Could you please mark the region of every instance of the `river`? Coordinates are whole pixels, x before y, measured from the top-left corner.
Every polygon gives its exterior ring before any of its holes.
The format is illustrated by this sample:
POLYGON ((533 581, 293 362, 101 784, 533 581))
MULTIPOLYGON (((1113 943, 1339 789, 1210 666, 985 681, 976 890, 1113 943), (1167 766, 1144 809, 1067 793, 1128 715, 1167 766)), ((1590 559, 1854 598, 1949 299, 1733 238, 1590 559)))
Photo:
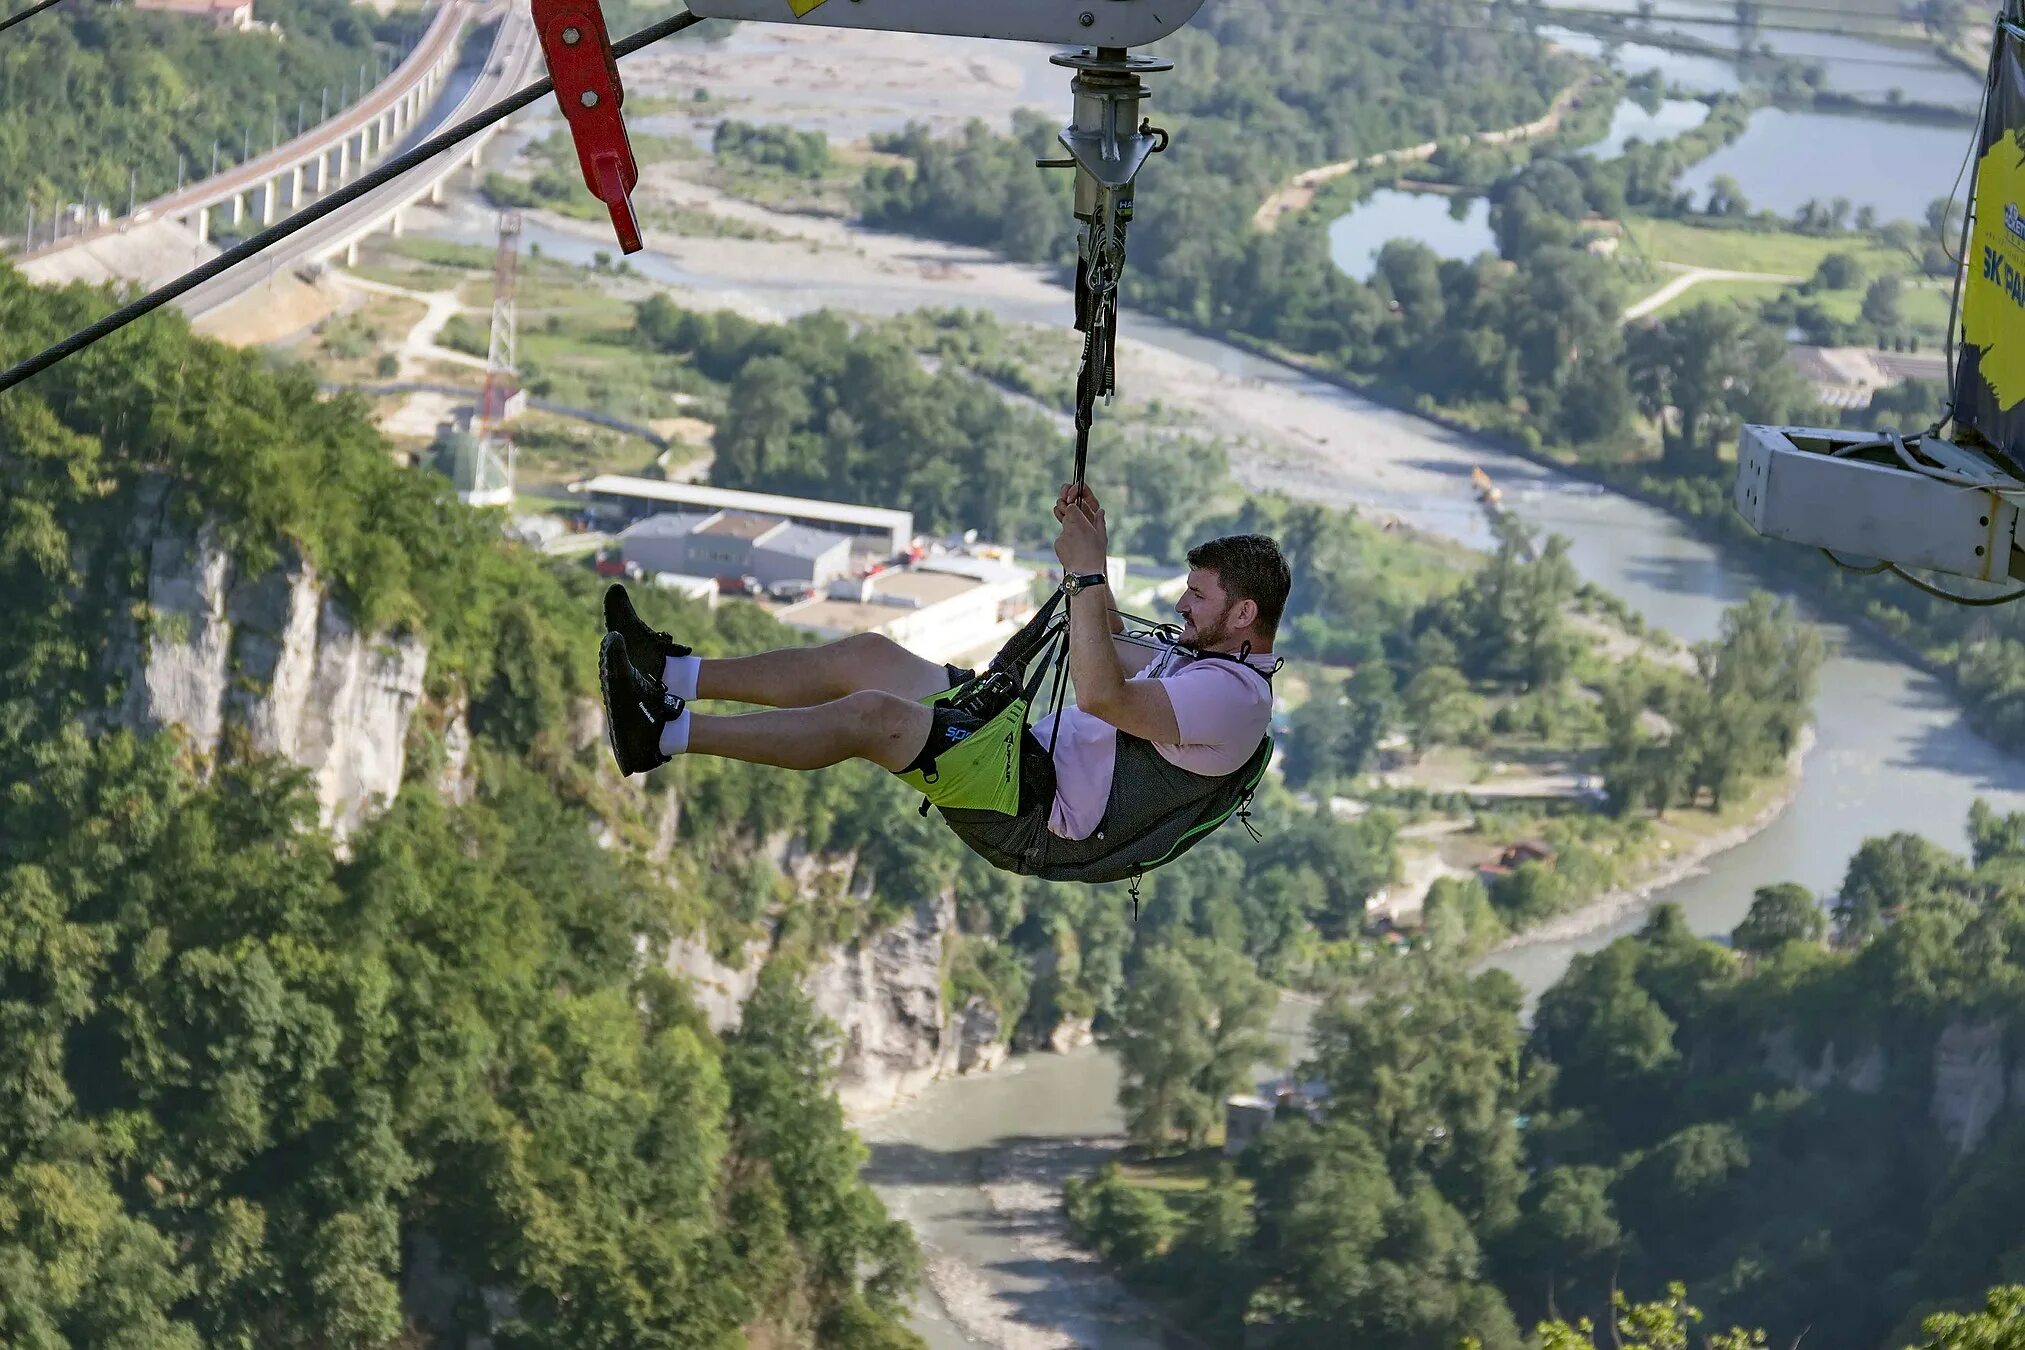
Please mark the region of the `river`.
MULTIPOLYGON (((1814 31, 1798 31, 1791 23, 1805 12, 1797 6, 1766 5, 1765 26, 1747 35, 1739 32, 1733 0, 1659 0, 1648 31, 1691 38, 1727 49, 1769 50, 1820 67, 1827 90, 1875 100, 1886 99, 1894 89, 1910 100, 1973 110, 1980 95, 1980 78, 1952 64, 1924 44, 1881 41, 1874 35, 1890 31, 1899 18, 1897 0, 1850 0, 1817 6, 1817 13, 1835 22, 1814 31)), ((1631 14, 1638 9, 1639 0, 1547 0, 1547 8, 1606 9, 1631 14)), ((1703 60, 1676 54, 1675 60, 1703 60)))
MULTIPOLYGON (((1846 114, 1763 108, 1754 113, 1742 135, 1683 174, 1679 185, 1701 203, 1718 175, 1734 179, 1751 208, 1790 216, 1809 201, 1848 200, 1854 209, 1870 208, 1880 220, 1922 220, 1928 202, 1951 193, 1970 142, 1981 81, 1930 52, 1839 32, 1793 32, 1775 28, 1756 36, 1778 53, 1821 63, 1829 90, 1882 101, 1895 89, 1909 99, 1963 110, 1960 127, 1846 114)), ((1449 215, 1449 199, 1381 190, 1330 224, 1331 250, 1337 265, 1353 277, 1368 279, 1378 251, 1390 238, 1414 238, 1426 243, 1444 258, 1468 258, 1495 246, 1484 202, 1472 202, 1462 220, 1449 215)), ((1659 72, 1671 87, 1699 94, 1734 93, 1744 86, 1735 63, 1637 42, 1610 42, 1586 32, 1546 24, 1537 30, 1563 48, 1606 60, 1628 75, 1659 72)), ((1627 99, 1614 112, 1610 135, 1578 153, 1614 155, 1634 136, 1646 141, 1671 138, 1700 123, 1699 103, 1670 98, 1654 113, 1627 99)), ((1735 46, 1734 11, 1726 0, 1662 0, 1653 28, 1735 46)), ((1888 7, 1849 6, 1855 29, 1891 15, 1888 7)), ((1637 0, 1605 0, 1601 7, 1633 11, 1637 0)))
MULTIPOLYGON (((873 1151, 867 1173, 894 1211, 916 1225, 940 1296, 924 1299, 917 1324, 936 1350, 986 1344, 1023 1350, 1084 1345, 1135 1350, 1150 1344, 1129 1297, 1060 1240, 1055 1189, 1063 1175, 1092 1161, 1120 1130, 1114 1061, 1098 1050, 1022 1057, 995 1075, 945 1082, 863 1129, 873 1151)), ((1490 541, 1467 484, 1474 465, 1492 474, 1519 515, 1571 538, 1576 569, 1670 631, 1689 640, 1714 636, 1722 611, 1758 582, 1661 512, 1587 486, 1295 371, 1133 313, 1125 316, 1119 380, 1129 393, 1160 377, 1160 396, 1270 422, 1274 441, 1233 456, 1241 482, 1400 517, 1478 547, 1490 541)), ((2025 809, 2025 765, 1973 734, 1938 683, 1830 624, 1832 647, 1814 710, 1819 739, 1795 803, 1775 825, 1660 897, 1681 904, 1697 932, 1724 933, 1744 914, 1753 887, 1787 879, 1832 892, 1852 851, 1866 837, 1903 828, 1961 849, 1969 803, 1980 794, 2003 810, 2025 809)), ((630 259, 641 274, 689 304, 728 305, 784 316, 824 307, 880 314, 960 304, 991 311, 1009 322, 1064 326, 1071 297, 1052 277, 952 246, 778 216, 792 243, 686 239, 630 259)), ((1576 953, 1595 949, 1638 922, 1636 915, 1610 931, 1505 953, 1494 960, 1534 993, 1552 983, 1576 953)), ((600 230, 530 214, 524 237, 547 255, 584 263, 612 246, 600 230)), ((491 245, 492 214, 466 199, 443 218, 418 211, 409 231, 491 245)), ((1157 192, 1144 192, 1141 211, 1157 207, 1157 192)), ((735 40, 716 54, 737 58, 735 40)))

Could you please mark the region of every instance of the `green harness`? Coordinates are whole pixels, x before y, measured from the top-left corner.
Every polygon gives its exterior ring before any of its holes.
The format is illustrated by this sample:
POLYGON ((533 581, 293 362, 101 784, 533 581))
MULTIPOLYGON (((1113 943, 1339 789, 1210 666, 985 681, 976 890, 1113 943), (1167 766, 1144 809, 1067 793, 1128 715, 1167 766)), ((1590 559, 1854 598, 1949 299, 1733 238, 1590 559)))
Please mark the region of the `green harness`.
MULTIPOLYGON (((1169 764, 1148 741, 1120 732, 1111 798, 1097 831, 1088 840, 1065 840, 1046 829, 1052 801, 1021 814, 1021 765, 1031 717, 1043 681, 1055 673, 1054 708, 1059 714, 1066 688, 1067 618, 1060 591, 1007 643, 984 674, 922 700, 931 706, 960 702, 979 724, 932 757, 929 767, 896 775, 923 794, 922 814, 933 806, 971 849, 997 868, 1049 880, 1094 882, 1131 880, 1136 905, 1139 877, 1181 855, 1235 815, 1249 826, 1248 808, 1271 759, 1272 741, 1267 736, 1241 769, 1218 778, 1198 775, 1169 764)), ((1144 633, 1173 643, 1174 630, 1140 621, 1144 633)), ((1270 682, 1271 675, 1239 657, 1207 652, 1198 656, 1239 661, 1270 682)))
MULTIPOLYGON (((924 807, 1017 814, 1020 796, 1021 745, 1028 725, 1031 704, 1022 693, 964 739, 939 752, 930 768, 902 773, 898 777, 925 797, 924 807)), ((970 687, 967 683, 931 695, 922 701, 932 707, 961 699, 970 687)))

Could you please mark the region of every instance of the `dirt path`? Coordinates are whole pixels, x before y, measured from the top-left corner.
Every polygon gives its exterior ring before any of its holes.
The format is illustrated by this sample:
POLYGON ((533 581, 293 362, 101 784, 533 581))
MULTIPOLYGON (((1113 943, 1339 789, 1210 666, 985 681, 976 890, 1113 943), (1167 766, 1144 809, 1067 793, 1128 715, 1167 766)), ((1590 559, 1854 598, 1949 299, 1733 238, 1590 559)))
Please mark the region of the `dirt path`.
POLYGON ((425 313, 404 337, 396 353, 400 363, 398 379, 419 378, 425 361, 441 362, 483 371, 487 368, 486 360, 439 345, 438 339, 450 320, 467 309, 453 292, 421 292, 389 284, 372 281, 348 273, 342 275, 344 285, 365 292, 413 300, 425 305, 425 313))
MULTIPOLYGON (((1263 232, 1272 232, 1282 217, 1308 208, 1322 184, 1360 170, 1431 161, 1443 142, 1429 141, 1420 144, 1304 170, 1268 197, 1253 217, 1253 226, 1263 232)), ((1456 143, 1498 146, 1531 139, 1557 131, 1566 114, 1594 80, 1584 77, 1556 94, 1544 116, 1522 125, 1457 138, 1456 143)))
POLYGON ((1808 278, 1792 275, 1726 270, 1662 262, 1662 267, 1682 273, 1659 290, 1627 308, 1623 317, 1626 322, 1633 322, 1659 310, 1694 286, 1711 281, 1736 281, 1786 285, 1799 285, 1808 278))

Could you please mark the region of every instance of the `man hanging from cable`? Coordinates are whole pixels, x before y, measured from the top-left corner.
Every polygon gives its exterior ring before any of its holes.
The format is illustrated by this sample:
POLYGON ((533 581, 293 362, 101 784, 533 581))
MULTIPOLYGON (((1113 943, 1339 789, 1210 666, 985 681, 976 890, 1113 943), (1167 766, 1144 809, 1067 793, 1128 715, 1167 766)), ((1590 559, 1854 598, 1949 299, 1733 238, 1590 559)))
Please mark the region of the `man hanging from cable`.
POLYGON ((998 867, 1065 881, 1132 878, 1171 859, 1247 804, 1269 758, 1274 636, 1290 589, 1289 570, 1274 540, 1254 534, 1217 538, 1190 550, 1187 588, 1176 607, 1185 625, 1143 645, 1128 638, 1106 591, 1107 531, 1104 511, 1088 487, 1065 485, 1053 509, 1061 528, 1054 548, 1066 576, 1061 591, 983 676, 916 657, 882 635, 856 635, 829 644, 726 659, 705 659, 638 619, 622 585, 608 591, 600 667, 612 750, 624 775, 646 773, 683 754, 705 754, 794 769, 817 769, 855 758, 878 764, 920 790, 971 848, 998 867), (1029 725, 1027 714, 1051 663, 1042 651, 1062 638, 1077 703, 1029 725), (763 704, 773 711, 727 715, 696 713, 689 703, 714 698, 763 704))

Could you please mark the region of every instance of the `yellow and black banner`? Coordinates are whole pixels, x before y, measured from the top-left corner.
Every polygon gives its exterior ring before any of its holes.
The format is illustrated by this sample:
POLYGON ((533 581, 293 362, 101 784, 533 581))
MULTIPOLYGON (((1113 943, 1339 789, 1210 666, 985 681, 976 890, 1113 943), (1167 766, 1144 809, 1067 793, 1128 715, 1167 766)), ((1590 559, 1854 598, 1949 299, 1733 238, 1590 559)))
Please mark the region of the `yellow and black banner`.
POLYGON ((2025 53, 2010 28, 2000 25, 1993 60, 1994 79, 1978 142, 1979 163, 1974 206, 1975 221, 1963 277, 1962 341, 1959 346, 1954 394, 1956 422, 1970 426, 2013 460, 2025 457, 2025 346, 2025 53))

